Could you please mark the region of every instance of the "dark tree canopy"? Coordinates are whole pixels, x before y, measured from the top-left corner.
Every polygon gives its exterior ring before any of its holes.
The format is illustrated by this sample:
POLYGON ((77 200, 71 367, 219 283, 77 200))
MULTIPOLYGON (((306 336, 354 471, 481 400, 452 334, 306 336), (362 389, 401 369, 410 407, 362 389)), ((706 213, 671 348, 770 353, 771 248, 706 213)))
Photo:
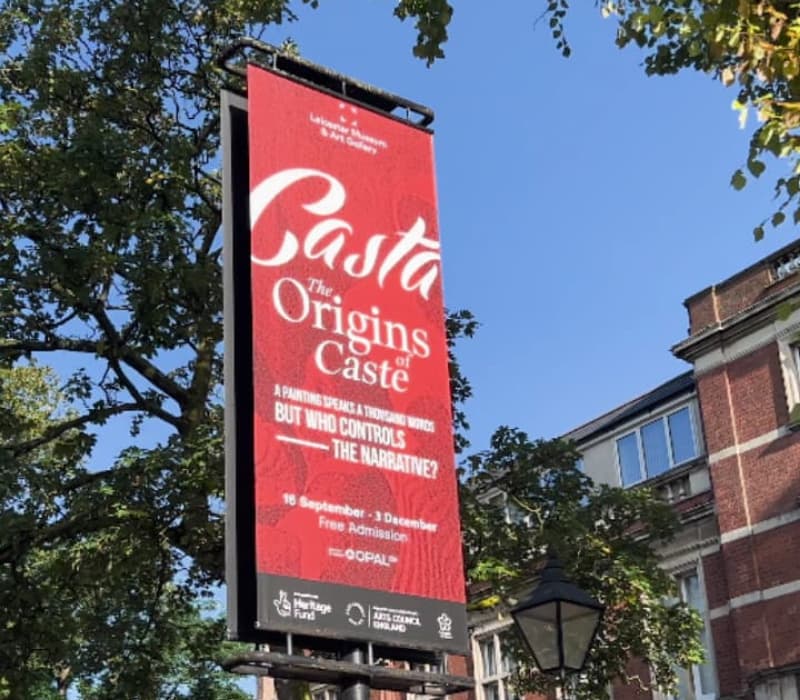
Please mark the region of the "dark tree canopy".
MULTIPOLYGON (((604 604, 606 612, 584 674, 572 680, 575 696, 588 699, 606 697, 610 680, 628 681, 625 669, 630 658, 645 659, 653 670, 654 685, 664 690, 674 690, 676 669, 700 662, 704 654, 699 641, 700 617, 677 599, 676 583, 659 565, 658 546, 668 541, 680 526, 674 511, 647 489, 626 489, 595 484, 575 466, 580 455, 570 443, 559 440, 532 440, 520 430, 501 428, 494 435, 489 449, 468 459, 462 506, 468 578, 473 584, 488 583, 489 602, 499 607, 526 594, 535 582, 548 550, 555 551, 565 564, 568 576, 604 604)), ((517 661, 516 681, 521 691, 553 690, 558 679, 537 673, 518 637, 508 636, 517 661)))

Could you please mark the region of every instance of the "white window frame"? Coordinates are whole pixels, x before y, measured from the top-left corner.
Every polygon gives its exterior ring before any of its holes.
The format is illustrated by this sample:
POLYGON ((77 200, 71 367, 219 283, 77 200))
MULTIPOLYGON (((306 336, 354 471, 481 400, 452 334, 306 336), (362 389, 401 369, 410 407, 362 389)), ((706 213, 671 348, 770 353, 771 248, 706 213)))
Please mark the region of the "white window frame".
POLYGON ((488 684, 496 685, 498 689, 497 700, 516 700, 518 696, 508 689, 508 680, 511 674, 511 669, 506 668, 501 639, 505 631, 511 628, 509 624, 505 624, 501 627, 476 633, 473 638, 473 655, 476 684, 475 688, 476 700, 488 700, 484 689, 488 684), (493 674, 487 676, 484 668, 483 643, 488 641, 491 643, 495 669, 493 674))
POLYGON ((695 609, 701 616, 703 622, 705 635, 707 642, 705 651, 707 656, 706 663, 711 669, 713 687, 709 693, 698 692, 702 687, 699 665, 693 664, 689 670, 694 690, 695 700, 716 700, 718 683, 714 659, 712 633, 708 611, 708 604, 705 592, 705 582, 702 573, 702 566, 698 565, 696 569, 684 572, 678 578, 681 600, 688 603, 688 580, 692 577, 696 577, 699 592, 704 602, 702 611, 695 609))
POLYGON ((698 421, 696 405, 694 401, 686 403, 673 407, 659 415, 649 416, 644 420, 614 436, 614 451, 620 483, 624 487, 631 487, 655 477, 648 475, 641 430, 655 421, 661 421, 666 443, 669 466, 663 474, 684 464, 689 463, 703 454, 702 446, 699 439, 698 421), (694 456, 686 460, 679 462, 675 461, 669 427, 669 418, 685 409, 688 409, 694 452, 694 456), (625 483, 623 469, 619 452, 619 441, 631 435, 635 434, 640 473, 640 478, 636 481, 625 483))
POLYGON ((698 582, 698 589, 703 600, 703 610, 694 609, 700 614, 703 622, 707 644, 705 649, 707 658, 705 663, 710 667, 712 678, 713 687, 710 692, 704 693, 698 691, 702 686, 699 666, 695 664, 681 670, 688 672, 691 688, 692 698, 683 698, 679 695, 665 695, 660 693, 656 694, 657 700, 696 700, 716 700, 718 696, 718 681, 707 597, 705 591, 705 583, 701 561, 697 560, 685 568, 681 567, 681 571, 674 571, 673 575, 678 586, 680 600, 688 604, 687 583, 691 577, 696 577, 698 582))
POLYGON ((791 333, 788 329, 778 334, 777 341, 778 355, 783 381, 784 391, 789 419, 789 426, 793 427, 795 423, 792 419, 792 414, 800 403, 800 340, 798 340, 798 327, 796 323, 791 327, 791 333))
POLYGON ((791 421, 791 415, 793 411, 800 402, 800 343, 796 341, 786 344, 791 357, 792 368, 790 374, 790 381, 785 383, 790 385, 787 389, 787 400, 790 423, 791 421))
POLYGON ((339 700, 341 693, 338 686, 328 685, 322 685, 316 686, 312 685, 309 690, 311 700, 339 700))
POLYGON ((503 510, 504 519, 507 524, 516 524, 520 523, 529 525, 531 521, 530 514, 525 513, 523 509, 518 507, 508 496, 507 492, 499 490, 491 492, 491 495, 483 499, 484 503, 493 508, 499 508, 503 510))

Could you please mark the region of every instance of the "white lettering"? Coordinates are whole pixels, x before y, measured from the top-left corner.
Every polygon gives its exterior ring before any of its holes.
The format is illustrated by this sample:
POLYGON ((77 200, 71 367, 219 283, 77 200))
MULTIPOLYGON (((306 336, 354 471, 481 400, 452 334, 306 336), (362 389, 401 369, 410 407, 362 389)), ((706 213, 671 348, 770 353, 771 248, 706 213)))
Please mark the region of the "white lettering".
POLYGON ((437 241, 426 238, 427 225, 423 217, 418 217, 407 231, 397 231, 394 238, 382 233, 376 233, 368 237, 362 251, 346 252, 347 243, 354 241, 352 225, 343 218, 326 218, 341 211, 347 199, 346 189, 336 178, 322 171, 309 168, 292 168, 270 175, 253 189, 250 196, 251 228, 255 231, 260 218, 282 193, 298 182, 311 179, 323 179, 328 185, 327 191, 320 199, 300 206, 307 212, 321 218, 304 234, 302 246, 297 234, 286 228, 277 251, 272 256, 262 257, 253 254, 251 259, 254 264, 270 267, 277 267, 290 262, 300 253, 309 260, 322 259, 327 267, 333 270, 339 267, 349 276, 360 279, 377 272, 377 283, 382 288, 395 269, 400 273, 395 277, 404 291, 417 292, 426 300, 439 273, 440 247, 437 241))

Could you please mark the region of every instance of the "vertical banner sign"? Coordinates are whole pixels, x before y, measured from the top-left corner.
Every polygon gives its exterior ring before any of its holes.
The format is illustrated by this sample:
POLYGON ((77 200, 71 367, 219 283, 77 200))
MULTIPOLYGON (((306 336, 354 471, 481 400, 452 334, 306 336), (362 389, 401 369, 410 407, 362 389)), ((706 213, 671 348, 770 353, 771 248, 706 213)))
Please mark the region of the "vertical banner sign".
POLYGON ((257 607, 258 627, 435 650, 464 651, 467 645, 460 529, 453 447, 431 133, 250 65, 248 72, 253 372, 257 607))

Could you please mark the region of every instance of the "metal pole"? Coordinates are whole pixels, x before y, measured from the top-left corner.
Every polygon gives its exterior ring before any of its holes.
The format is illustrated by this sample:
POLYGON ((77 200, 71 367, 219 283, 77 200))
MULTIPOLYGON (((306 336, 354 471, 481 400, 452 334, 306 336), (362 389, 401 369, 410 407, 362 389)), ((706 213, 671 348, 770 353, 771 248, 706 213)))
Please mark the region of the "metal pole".
MULTIPOLYGON (((370 694, 370 690, 369 685, 360 681, 356 681, 342 686, 342 696, 341 700, 369 700, 370 694)), ((342 660, 356 664, 365 664, 365 656, 363 648, 359 647, 353 647, 348 652, 343 655, 342 660)))

